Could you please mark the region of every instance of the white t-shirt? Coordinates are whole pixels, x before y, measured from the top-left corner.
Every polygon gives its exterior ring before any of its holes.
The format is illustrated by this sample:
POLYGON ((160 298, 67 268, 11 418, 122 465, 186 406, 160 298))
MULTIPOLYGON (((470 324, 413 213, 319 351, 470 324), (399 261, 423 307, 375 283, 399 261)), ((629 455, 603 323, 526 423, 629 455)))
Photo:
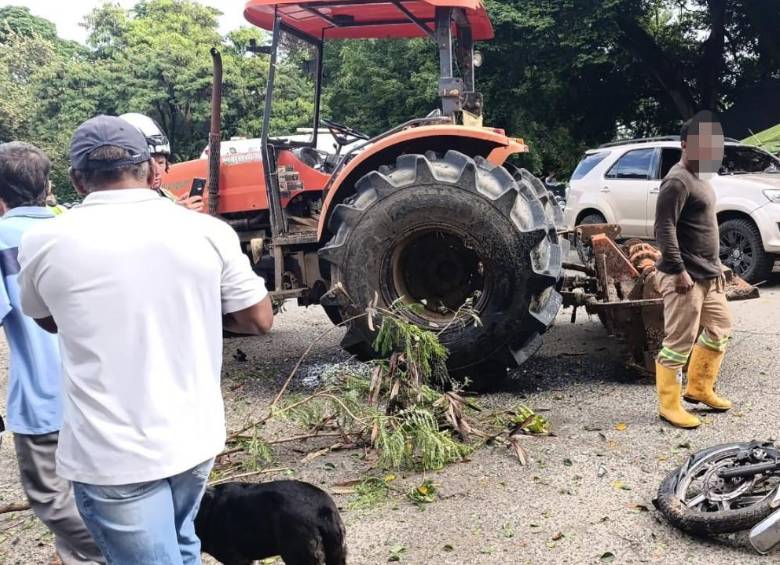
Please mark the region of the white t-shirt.
POLYGON ((81 205, 25 234, 20 247, 22 308, 25 314, 38 319, 53 316, 59 331, 64 380, 64 419, 57 452, 57 474, 69 480, 99 485, 118 485, 156 480, 178 474, 218 454, 225 445, 225 426, 220 384, 222 353, 222 315, 251 307, 267 295, 263 279, 255 275, 234 231, 222 221, 181 207, 145 188, 91 193, 81 205))

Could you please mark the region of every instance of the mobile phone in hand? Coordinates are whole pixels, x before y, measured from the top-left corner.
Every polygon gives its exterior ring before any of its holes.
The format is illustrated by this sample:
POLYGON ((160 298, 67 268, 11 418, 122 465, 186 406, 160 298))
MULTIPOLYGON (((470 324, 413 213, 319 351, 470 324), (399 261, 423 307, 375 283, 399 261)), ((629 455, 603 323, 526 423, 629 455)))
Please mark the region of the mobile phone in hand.
POLYGON ((206 179, 202 178, 194 178, 192 182, 191 188, 189 193, 189 197, 202 197, 205 189, 206 183, 206 179))

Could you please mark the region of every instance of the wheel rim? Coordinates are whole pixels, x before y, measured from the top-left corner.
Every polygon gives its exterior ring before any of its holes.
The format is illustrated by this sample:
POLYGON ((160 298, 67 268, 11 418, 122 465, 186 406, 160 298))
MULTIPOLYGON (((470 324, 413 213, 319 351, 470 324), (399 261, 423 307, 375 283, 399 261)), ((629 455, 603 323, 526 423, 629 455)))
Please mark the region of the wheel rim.
POLYGON ((732 447, 726 447, 709 455, 691 466, 679 480, 675 493, 678 499, 690 510, 706 513, 740 510, 754 505, 773 495, 780 481, 776 475, 770 474, 766 475, 758 474, 752 477, 736 478, 728 480, 718 477, 717 472, 721 469, 734 466, 735 460, 741 449, 732 447))
POLYGON ((731 229, 727 229, 720 234, 720 258, 722 263, 733 270, 738 276, 744 276, 752 268, 754 260, 754 250, 752 244, 744 234, 737 230, 731 229))
POLYGON ((471 308, 479 312, 486 301, 488 287, 484 261, 468 242, 465 236, 452 228, 439 227, 412 232, 394 246, 391 253, 384 284, 385 297, 391 303, 400 300, 407 304, 418 304, 423 306, 406 313, 415 323, 434 329, 450 324, 456 317, 464 315, 463 307, 470 298, 473 303, 471 308))

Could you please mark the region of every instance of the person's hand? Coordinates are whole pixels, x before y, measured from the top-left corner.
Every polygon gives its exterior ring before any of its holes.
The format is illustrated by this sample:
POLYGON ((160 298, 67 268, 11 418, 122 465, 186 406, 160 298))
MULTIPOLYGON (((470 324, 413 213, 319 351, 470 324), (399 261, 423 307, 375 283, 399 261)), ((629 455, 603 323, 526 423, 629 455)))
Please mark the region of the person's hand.
POLYGON ((181 205, 185 207, 190 210, 198 212, 202 211, 203 207, 203 198, 200 196, 185 196, 177 199, 177 204, 181 205))
POLYGON ((687 271, 683 271, 675 276, 675 289, 678 294, 686 294, 694 287, 694 282, 690 276, 687 271))

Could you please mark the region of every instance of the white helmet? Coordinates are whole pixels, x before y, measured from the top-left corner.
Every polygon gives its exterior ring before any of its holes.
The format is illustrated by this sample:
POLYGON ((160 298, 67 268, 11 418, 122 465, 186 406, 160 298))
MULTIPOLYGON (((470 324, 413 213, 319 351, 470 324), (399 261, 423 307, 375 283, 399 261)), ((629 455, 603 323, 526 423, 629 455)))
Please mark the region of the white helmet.
POLYGON ((168 139, 162 129, 156 121, 150 117, 139 113, 125 113, 119 117, 136 127, 145 136, 151 155, 163 154, 169 157, 171 156, 170 144, 168 139))

